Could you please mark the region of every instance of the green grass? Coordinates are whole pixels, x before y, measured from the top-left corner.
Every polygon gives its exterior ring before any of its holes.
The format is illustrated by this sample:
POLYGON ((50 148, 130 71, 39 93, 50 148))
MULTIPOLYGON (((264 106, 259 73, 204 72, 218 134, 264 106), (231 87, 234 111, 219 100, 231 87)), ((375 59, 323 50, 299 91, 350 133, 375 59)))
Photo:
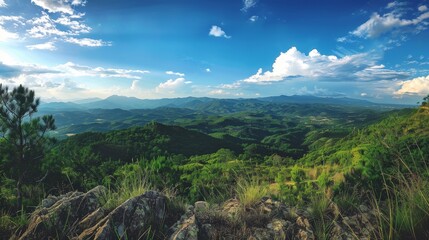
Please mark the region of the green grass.
POLYGON ((384 201, 380 201, 374 198, 373 204, 376 210, 377 210, 378 220, 376 231, 374 235, 382 239, 429 239, 429 229, 426 227, 429 226, 429 182, 418 179, 406 179, 404 178, 400 184, 396 186, 389 186, 388 190, 388 198, 384 201))
POLYGON ((331 234, 330 234, 333 224, 337 217, 338 213, 330 211, 329 207, 331 203, 331 199, 327 195, 323 193, 317 193, 311 197, 309 205, 311 211, 310 211, 314 228, 314 232, 317 239, 325 239, 327 240, 331 238, 331 234))
POLYGON ((28 214, 24 213, 24 211, 20 211, 16 216, 13 216, 6 212, 1 212, 0 215, 0 238, 4 238, 6 239, 12 235, 16 230, 28 224, 29 218, 28 214))
POLYGON ((105 201, 104 208, 108 210, 112 210, 120 205, 124 202, 129 199, 143 194, 147 191, 152 189, 152 185, 151 185, 146 177, 146 175, 143 170, 139 168, 131 174, 126 176, 118 182, 118 184, 114 187, 109 187, 106 196, 104 200, 105 201))
POLYGON ((245 208, 250 207, 254 205, 258 202, 264 197, 268 195, 268 186, 260 183, 254 180, 247 180, 241 179, 237 181, 237 183, 236 192, 237 196, 240 201, 240 202, 245 208))

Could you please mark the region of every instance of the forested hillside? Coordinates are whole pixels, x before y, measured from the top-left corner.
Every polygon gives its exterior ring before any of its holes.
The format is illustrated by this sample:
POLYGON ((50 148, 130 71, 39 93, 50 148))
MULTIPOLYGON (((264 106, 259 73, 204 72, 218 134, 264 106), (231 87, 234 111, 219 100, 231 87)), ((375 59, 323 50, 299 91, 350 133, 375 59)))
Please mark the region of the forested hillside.
MULTIPOLYGON (((353 106, 299 103, 243 101, 188 102, 193 108, 171 108, 123 110, 119 109, 109 110, 98 109, 90 112, 58 112, 29 121, 28 112, 37 111, 38 104, 26 88, 20 95, 28 95, 29 108, 22 116, 20 126, 14 114, 2 115, 3 129, 0 151, 1 161, 0 191, 1 219, 0 229, 3 236, 8 235, 25 225, 28 219, 26 214, 30 212, 49 194, 63 194, 70 191, 87 191, 102 184, 111 191, 111 200, 105 202, 108 210, 148 188, 164 191, 185 204, 203 200, 214 204, 238 197, 241 201, 269 196, 290 206, 318 208, 323 213, 323 206, 317 204, 334 202, 342 214, 357 213, 363 204, 373 209, 379 221, 371 234, 378 238, 393 230, 396 236, 405 236, 409 234, 426 237, 428 233, 424 227, 429 221, 427 198, 429 193, 427 160, 429 156, 429 111, 425 102, 418 108, 395 110, 379 110, 362 106, 353 106), (57 124, 63 133, 77 131, 67 137, 54 138, 57 124), (25 141, 20 145, 20 137, 13 132, 21 133, 25 141), (385 218, 390 211, 396 211, 395 215, 385 218), (100 123, 90 123, 95 119, 100 123)), ((323 221, 318 234, 329 237, 330 221, 338 220, 323 215, 314 215, 314 222, 323 221)), ((5 113, 9 111, 6 107, 17 103, 11 102, 1 109, 5 113)), ((248 207, 257 200, 250 200, 248 207)))

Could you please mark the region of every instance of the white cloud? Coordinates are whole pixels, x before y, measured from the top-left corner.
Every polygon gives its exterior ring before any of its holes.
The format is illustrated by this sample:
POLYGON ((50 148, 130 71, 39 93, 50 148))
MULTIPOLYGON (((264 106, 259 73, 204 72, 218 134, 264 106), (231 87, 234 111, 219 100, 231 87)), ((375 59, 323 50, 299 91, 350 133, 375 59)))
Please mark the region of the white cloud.
POLYGON ((58 66, 54 69, 60 70, 67 75, 78 77, 86 76, 106 78, 118 78, 137 79, 141 79, 140 75, 144 74, 149 73, 149 71, 141 70, 120 69, 97 67, 93 67, 78 65, 69 61, 68 63, 58 66))
POLYGON ((395 95, 414 95, 425 96, 429 94, 429 75, 425 77, 424 76, 415 78, 411 80, 405 81, 403 81, 399 83, 400 89, 394 92, 395 95))
POLYGON ((242 85, 238 82, 234 82, 236 83, 226 84, 221 84, 220 87, 222 89, 239 89, 241 86, 242 85))
POLYGON ((17 39, 19 38, 19 34, 15 32, 13 32, 6 28, 5 27, 4 25, 9 22, 10 23, 17 25, 24 25, 26 24, 22 21, 24 20, 22 17, 18 16, 0 16, 0 42, 5 42, 9 40, 17 39))
POLYGON ((428 10, 428 7, 426 5, 422 5, 418 7, 418 9, 420 12, 424 12, 428 10))
POLYGON ((184 77, 186 75, 184 73, 169 71, 164 72, 168 75, 175 75, 180 77, 184 77))
POLYGON ((71 43, 76 44, 80 46, 89 47, 98 47, 107 46, 111 46, 111 44, 110 42, 106 42, 100 39, 96 40, 97 39, 83 38, 79 38, 69 37, 71 38, 66 38, 65 41, 71 43))
POLYGON ((252 22, 256 22, 259 18, 259 16, 253 15, 255 16, 252 16, 248 19, 252 22))
POLYGON ((219 37, 231 38, 231 36, 226 35, 226 33, 221 29, 222 28, 215 25, 213 25, 210 30, 209 34, 210 36, 219 37))
POLYGON ((86 4, 86 0, 72 0, 72 3, 70 4, 77 6, 82 5, 80 6, 84 6, 86 4))
POLYGON ((19 37, 20 36, 16 33, 10 32, 7 30, 3 28, 4 27, 0 25, 0 42, 4 42, 12 39, 18 39, 19 37))
POLYGON ((75 35, 77 35, 81 33, 89 33, 92 29, 88 26, 84 24, 80 21, 72 20, 72 18, 62 15, 64 16, 62 16, 54 21, 56 23, 69 27, 71 30, 70 34, 75 35))
POLYGON ((337 37, 337 42, 346 42, 347 40, 347 38, 345 37, 339 37, 338 39, 337 37))
POLYGON ((40 7, 52 13, 56 13, 59 12, 68 14, 73 15, 74 11, 71 5, 77 6, 84 5, 86 1, 78 0, 73 0, 70 5, 70 0, 31 0, 31 2, 40 7))
POLYGON ((56 48, 53 42, 47 42, 45 43, 32 45, 28 45, 27 48, 31 50, 47 50, 52 51, 56 50, 56 48))
POLYGON ((377 57, 367 53, 361 53, 344 56, 340 58, 334 55, 322 55, 315 49, 311 50, 308 55, 298 51, 296 47, 292 47, 288 51, 280 53, 272 66, 272 70, 265 72, 260 68, 255 75, 241 81, 246 83, 267 84, 274 82, 282 81, 287 79, 302 78, 310 80, 333 81, 376 81, 386 79, 402 79, 409 75, 404 72, 399 72, 387 69, 382 65, 376 65, 377 57))
POLYGON ((362 97, 366 97, 368 94, 364 92, 363 92, 359 95, 362 97))
POLYGON ((214 89, 216 90, 212 90, 207 93, 210 95, 228 95, 231 93, 224 91, 226 90, 218 89, 214 89))
POLYGON ((210 68, 206 68, 205 70, 208 74, 209 72, 210 74, 211 70, 210 68))
POLYGON ((417 17, 413 19, 401 19, 400 13, 394 12, 390 12, 382 15, 375 13, 367 21, 351 32, 352 35, 363 38, 376 38, 382 35, 395 30, 403 29, 406 27, 415 27, 414 30, 418 32, 422 30, 426 29, 426 23, 423 21, 429 18, 429 13, 422 13, 417 17))
POLYGON ((0 24, 3 24, 8 21, 15 22, 16 22, 22 25, 25 25, 24 20, 24 18, 20 16, 0 16, 0 24))
POLYGON ((28 35, 32 38, 45 38, 51 36, 65 36, 70 35, 70 33, 60 30, 57 28, 54 20, 52 20, 48 14, 44 12, 42 12, 42 16, 29 20, 28 22, 34 26, 31 29, 27 30, 28 35))
MULTIPOLYGON (((3 30, 2 33, 6 32, 26 32, 26 40, 31 39, 44 39, 48 42, 66 42, 78 45, 84 47, 92 47, 111 46, 111 42, 105 41, 101 39, 94 39, 80 36, 83 34, 87 34, 91 32, 92 28, 86 24, 84 19, 85 13, 77 12, 73 11, 72 6, 84 6, 87 2, 83 0, 31 0, 35 5, 40 6, 48 11, 43 10, 41 13, 26 20, 24 18, 16 16, 0 16, 0 26, 3 30), (9 25, 7 29, 4 24, 7 21, 14 21, 14 25, 9 25), (21 27, 20 31, 11 31, 19 27, 21 27)), ((6 35, 9 38, 17 36, 9 34, 3 34, 1 38, 6 39, 6 35)))
POLYGON ((31 64, 7 64, 0 61, 0 79, 7 80, 19 77, 20 76, 26 76, 37 75, 48 74, 61 73, 57 70, 48 68, 43 66, 31 64))
POLYGON ((386 7, 386 9, 391 9, 406 5, 406 3, 397 1, 393 1, 393 2, 388 3, 386 7))
POLYGON ((5 7, 8 5, 3 1, 5 0, 0 0, 0 7, 5 7))
POLYGON ((255 6, 257 2, 256 0, 243 0, 243 8, 241 10, 245 12, 249 9, 255 6))
POLYGON ((31 64, 11 65, 0 62, 0 79, 8 79, 17 77, 21 75, 24 76, 42 75, 45 77, 61 78, 84 77, 114 78, 141 79, 141 75, 149 73, 149 71, 142 70, 126 69, 109 68, 97 67, 92 67, 80 65, 70 62, 60 65, 52 67, 47 67, 39 65, 31 64))
POLYGON ((170 93, 174 93, 175 90, 188 84, 192 83, 191 81, 187 81, 185 78, 181 77, 174 80, 172 79, 170 79, 165 82, 159 84, 156 88, 156 92, 161 92, 166 91, 170 93))

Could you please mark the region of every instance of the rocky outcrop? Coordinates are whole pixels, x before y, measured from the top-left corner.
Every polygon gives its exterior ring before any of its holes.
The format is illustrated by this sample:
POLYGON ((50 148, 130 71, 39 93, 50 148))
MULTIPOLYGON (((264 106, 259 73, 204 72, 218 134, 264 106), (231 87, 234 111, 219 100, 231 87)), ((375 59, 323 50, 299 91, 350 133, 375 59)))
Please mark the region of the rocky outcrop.
MULTIPOLYGON (((220 206, 210 206, 205 202, 197 202, 170 230, 174 231, 170 236, 170 240, 201 239, 250 239, 255 240, 288 239, 310 240, 319 239, 316 235, 316 230, 320 230, 320 223, 311 215, 311 209, 306 210, 291 208, 282 203, 268 198, 266 198, 255 204, 250 208, 244 208, 237 199, 230 199, 220 206)), ((326 238, 340 240, 365 239, 375 239, 373 225, 376 221, 376 217, 375 212, 364 206, 359 206, 360 212, 354 215, 341 217, 338 208, 332 201, 326 211, 326 215, 323 216, 326 226, 323 233, 326 238)))
POLYGON ((128 239, 132 237, 140 238, 144 236, 150 236, 150 232, 157 232, 162 228, 166 213, 166 197, 155 191, 149 191, 142 195, 128 200, 115 209, 97 223, 92 227, 85 230, 77 237, 74 239, 97 239, 101 240, 116 239, 128 239))
POLYGON ((128 200, 109 212, 103 208, 102 204, 105 200, 106 188, 99 186, 85 193, 77 192, 70 193, 56 197, 50 195, 47 199, 43 200, 41 205, 32 215, 29 223, 25 230, 10 239, 76 239, 133 239, 141 237, 144 239, 150 236, 155 237, 157 233, 162 232, 166 218, 167 204, 167 198, 158 192, 153 191, 149 191, 141 195, 128 200))
MULTIPOLYGON (((320 223, 314 216, 311 209, 306 210, 293 208, 270 198, 265 198, 245 208, 238 199, 231 199, 220 205, 214 205, 201 201, 180 210, 174 208, 167 198, 158 192, 149 191, 141 195, 130 199, 110 211, 103 207, 104 198, 107 190, 103 187, 97 187, 85 193, 73 192, 56 197, 50 196, 42 201, 41 205, 31 216, 29 224, 18 234, 10 239, 149 239, 192 240, 205 239, 250 239, 254 240, 275 239, 304 239, 308 240, 317 239, 321 229, 320 223)), ((360 206, 358 213, 351 216, 342 216, 334 202, 330 204, 323 217, 328 226, 323 233, 325 238, 341 240, 350 239, 371 239, 375 237, 373 224, 377 218, 373 211, 364 205, 360 206)))
POLYGON ((99 186, 85 193, 79 192, 71 192, 57 197, 51 196, 43 200, 41 206, 31 215, 28 226, 26 228, 19 236, 13 236, 12 239, 47 239, 52 238, 54 239, 63 238, 67 236, 72 236, 80 221, 86 218, 96 211, 100 211, 101 201, 107 190, 101 186, 99 186))

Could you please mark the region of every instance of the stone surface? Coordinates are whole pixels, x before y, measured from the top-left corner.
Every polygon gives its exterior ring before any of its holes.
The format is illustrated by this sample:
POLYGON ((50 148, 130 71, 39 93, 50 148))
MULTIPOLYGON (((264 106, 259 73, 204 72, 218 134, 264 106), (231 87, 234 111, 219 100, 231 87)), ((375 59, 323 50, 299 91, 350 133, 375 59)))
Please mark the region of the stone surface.
POLYGON ((166 197, 157 192, 149 191, 142 195, 128 200, 116 208, 94 226, 82 232, 76 239, 120 239, 124 238, 124 239, 132 237, 141 238, 151 231, 157 231, 156 227, 162 227, 160 223, 162 223, 165 217, 166 211, 166 197))
POLYGON ((67 194, 56 197, 51 196, 44 200, 39 208, 31 215, 28 226, 26 228, 19 236, 12 236, 12 239, 50 239, 65 238, 74 234, 77 228, 77 224, 81 218, 82 219, 96 210, 101 207, 100 199, 106 192, 106 188, 99 186, 85 193, 77 192, 71 192, 67 194))
MULTIPOLYGON (((168 198, 158 192, 150 191, 126 201, 109 212, 101 206, 107 190, 103 187, 99 186, 85 193, 77 192, 72 192, 59 196, 48 196, 31 216, 28 226, 10 239, 72 239, 76 240, 85 239, 168 239, 172 240, 249 239, 258 240, 287 239, 316 240, 315 231, 319 226, 314 226, 310 210, 306 208, 291 208, 280 202, 267 197, 256 203, 250 208, 245 208, 238 199, 230 199, 219 205, 211 205, 203 201, 196 202, 185 209, 179 210, 175 207, 170 214, 168 198)), ((329 226, 327 236, 331 239, 339 240, 352 239, 373 239, 377 217, 374 210, 364 205, 360 205, 356 214, 350 215, 341 214, 337 204, 330 202, 323 219, 329 226)))

